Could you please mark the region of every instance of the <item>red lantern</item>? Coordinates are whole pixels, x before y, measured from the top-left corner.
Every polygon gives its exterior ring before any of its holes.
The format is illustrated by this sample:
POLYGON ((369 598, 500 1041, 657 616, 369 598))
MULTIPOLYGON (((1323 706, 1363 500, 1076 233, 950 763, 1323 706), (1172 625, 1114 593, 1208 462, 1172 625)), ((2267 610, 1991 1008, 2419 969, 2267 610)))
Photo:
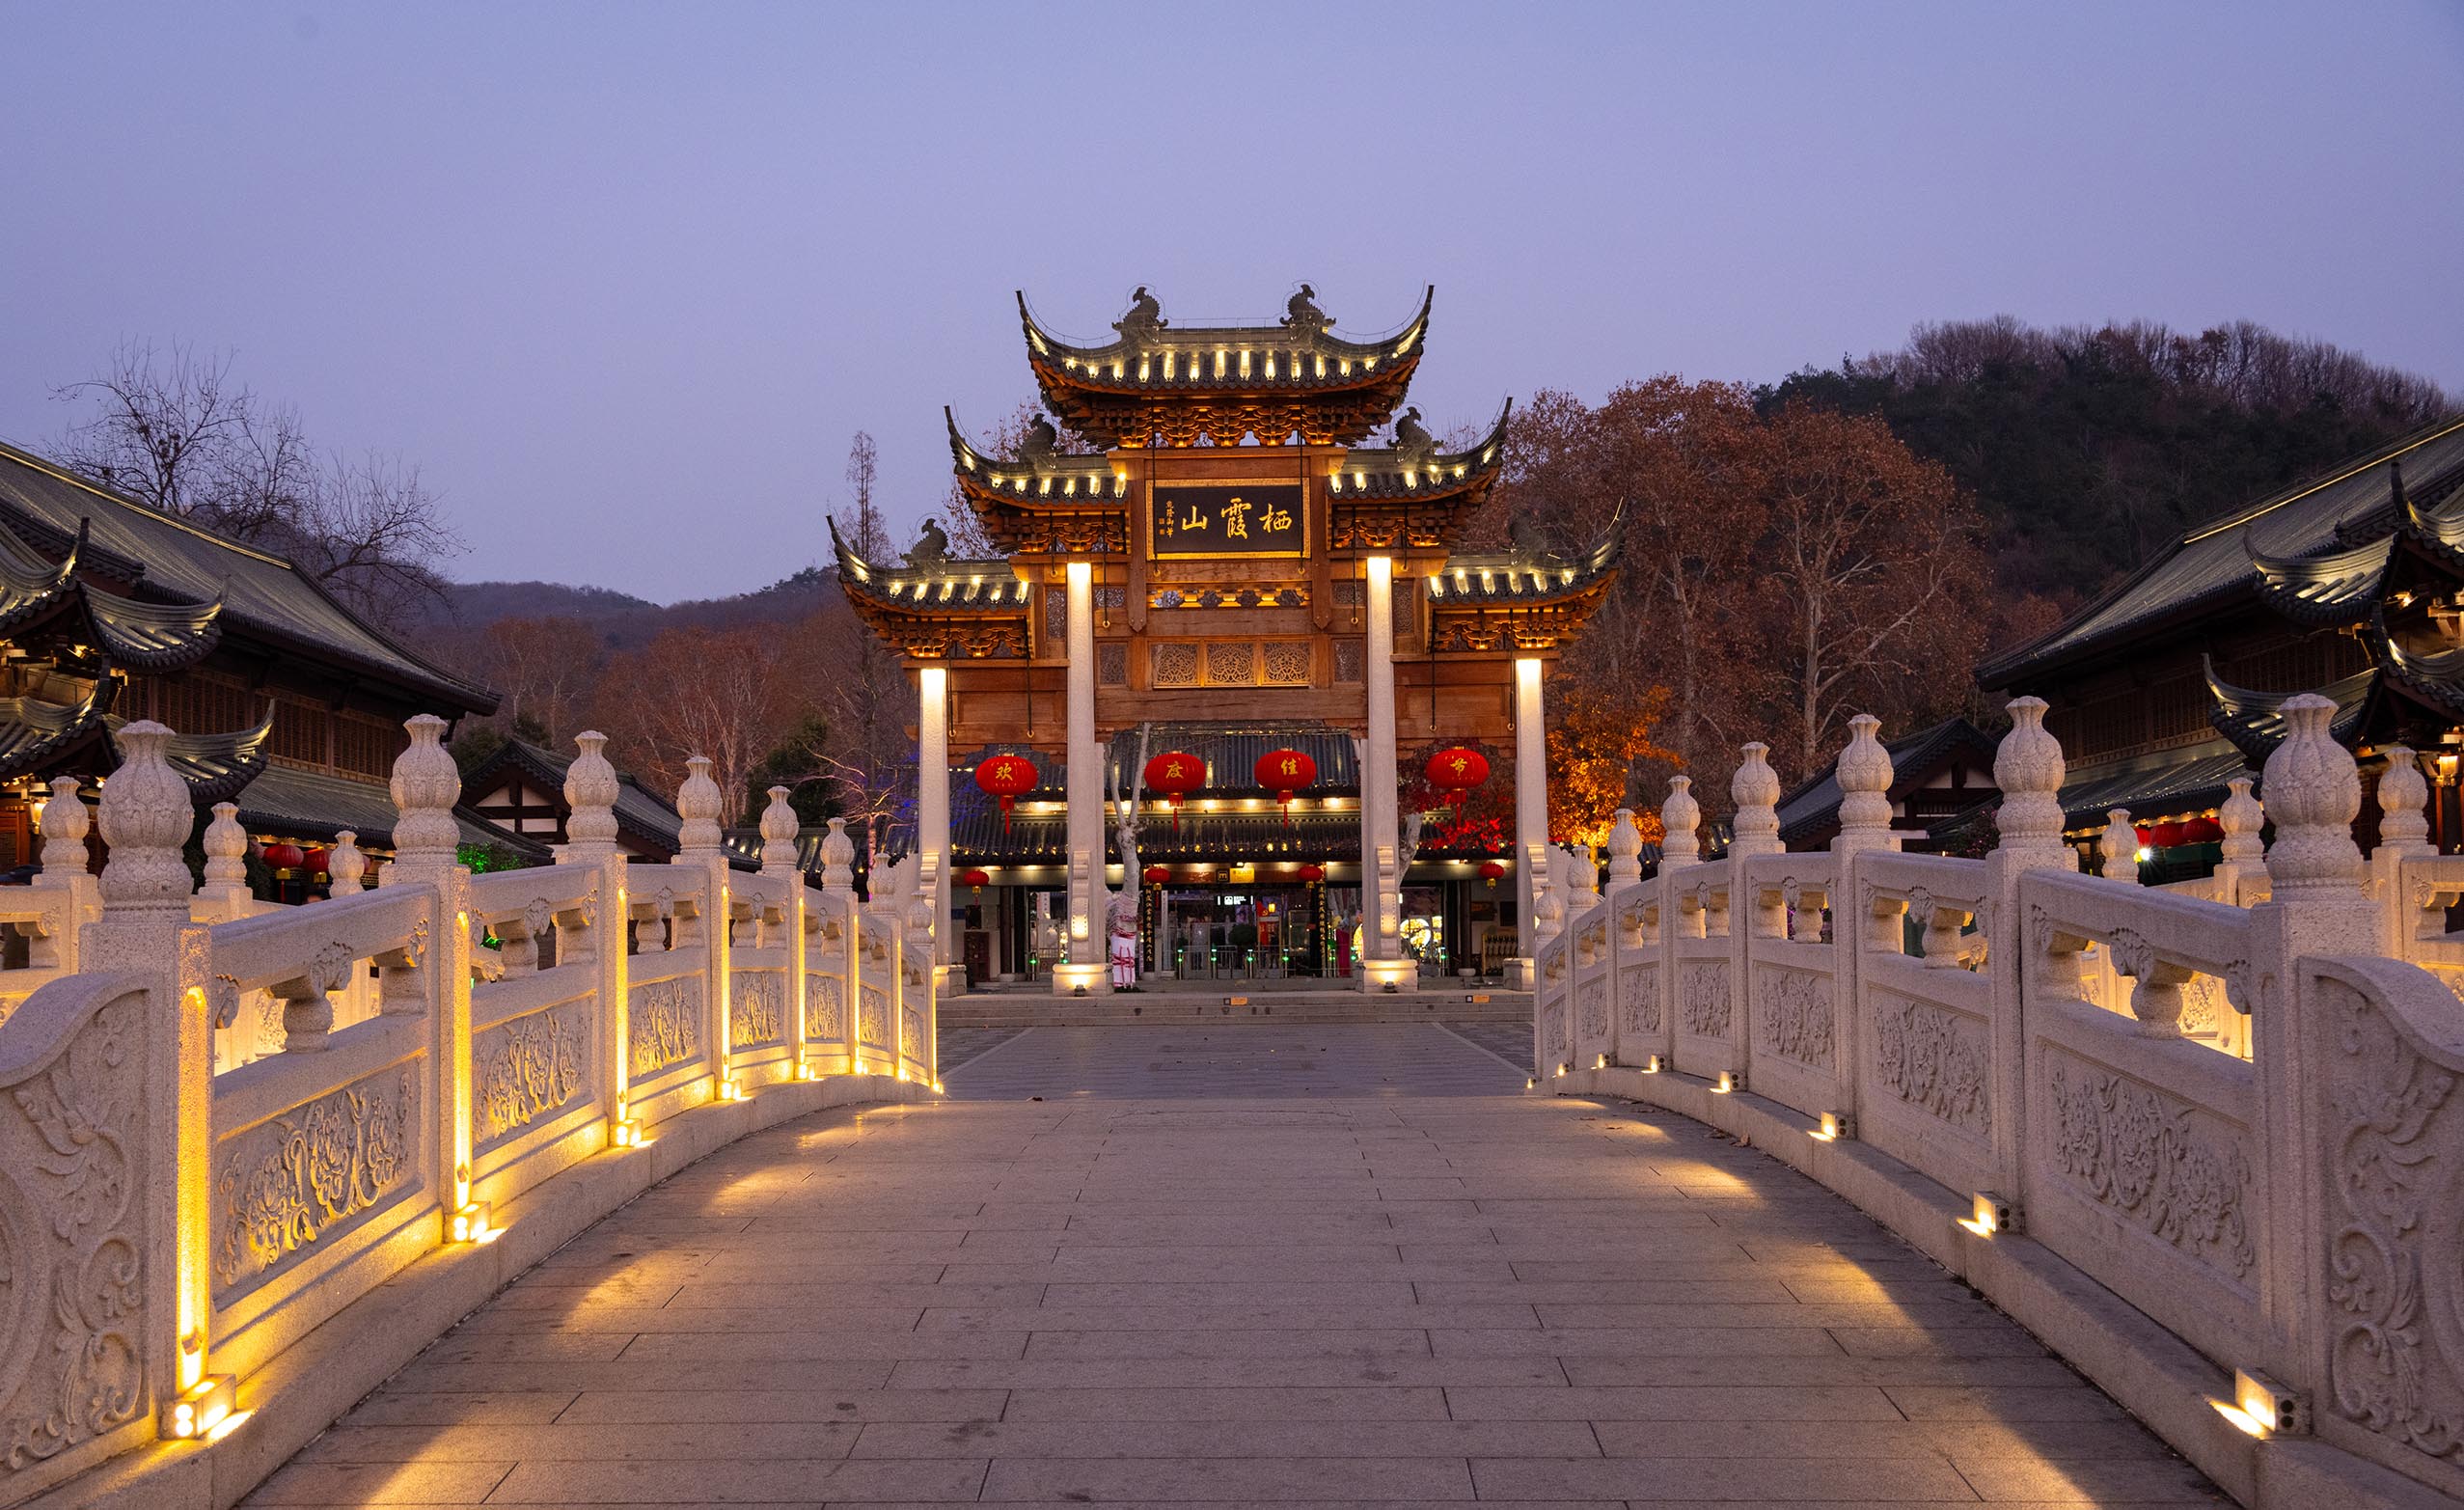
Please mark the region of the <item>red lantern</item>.
POLYGON ((279 871, 298 867, 305 858, 302 849, 286 841, 278 841, 262 847, 260 854, 263 861, 269 867, 279 871))
POLYGON ((2137 845, 2141 847, 2153 847, 2154 828, 2149 825, 2137 825, 2133 827, 2137 845))
POLYGON ((1179 811, 1186 795, 1204 786, 1206 778, 1206 766, 1204 760, 1188 753, 1175 751, 1159 755, 1149 759, 1142 774, 1146 785, 1165 795, 1177 833, 1179 811))
POLYGON ((1430 757, 1423 773, 1430 783, 1451 794, 1459 811, 1469 790, 1484 783, 1491 773, 1490 763, 1478 751, 1455 747, 1439 751, 1430 757))
POLYGON ((1004 835, 1009 831, 1009 816, 1017 797, 1032 791, 1037 784, 1039 774, 1033 763, 1023 755, 1000 755, 988 757, 977 766, 973 777, 979 788, 999 799, 1004 835))
POLYGON ((2211 816, 2203 816, 2187 820, 2183 826, 2185 843, 2208 843, 2219 842, 2226 837, 2219 821, 2211 816))
POLYGON ((304 851, 300 867, 311 875, 325 873, 329 869, 330 851, 322 847, 312 847, 304 851))
POLYGON ((979 892, 982 887, 990 883, 991 878, 988 872, 980 868, 970 868, 962 873, 959 879, 970 888, 979 892))
POLYGON ((1276 749, 1260 757, 1253 768, 1253 776, 1259 785, 1274 792, 1283 810, 1285 827, 1289 827, 1289 805, 1298 789, 1313 785, 1317 775, 1313 758, 1304 752, 1289 749, 1276 749))
POLYGON ((1169 873, 1166 867, 1161 865, 1152 865, 1143 868, 1141 875, 1144 882, 1151 885, 1161 885, 1168 879, 1169 873))
POLYGON ((1324 865, 1313 863, 1307 863, 1299 867, 1299 875, 1304 884, 1316 884, 1325 880, 1326 872, 1324 865))
POLYGON ((1482 863, 1478 869, 1479 874, 1489 889, 1494 889, 1497 883, 1507 872, 1507 867, 1500 862, 1492 859, 1482 863))
POLYGON ((2151 837, 2153 846, 2160 849, 2176 847, 2185 842, 2185 825, 2178 821, 2165 821, 2153 826, 2151 837))

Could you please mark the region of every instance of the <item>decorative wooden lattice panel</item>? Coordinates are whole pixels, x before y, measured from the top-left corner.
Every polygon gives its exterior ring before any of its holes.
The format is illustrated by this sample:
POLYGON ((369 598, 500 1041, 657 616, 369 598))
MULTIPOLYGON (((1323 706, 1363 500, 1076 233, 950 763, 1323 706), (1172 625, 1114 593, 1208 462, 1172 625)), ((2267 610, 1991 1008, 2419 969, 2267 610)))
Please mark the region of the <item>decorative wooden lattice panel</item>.
POLYGON ((1098 645, 1098 681, 1102 686, 1119 687, 1128 685, 1128 645, 1122 643, 1110 642, 1098 645))
POLYGON ((1358 640, 1338 640, 1333 643, 1334 658, 1334 679, 1337 684, 1358 684, 1364 680, 1365 655, 1364 642, 1358 640))
POLYGON ((1152 645, 1152 685, 1159 688, 1193 687, 1199 683, 1197 645, 1184 642, 1164 642, 1152 645))
POLYGON ((1311 647, 1307 642, 1270 642, 1263 645, 1264 683, 1274 686, 1306 686, 1311 682, 1312 662, 1311 647))
POLYGON ((1256 645, 1246 642, 1208 642, 1205 646, 1207 683, 1211 685, 1251 685, 1255 679, 1256 645))

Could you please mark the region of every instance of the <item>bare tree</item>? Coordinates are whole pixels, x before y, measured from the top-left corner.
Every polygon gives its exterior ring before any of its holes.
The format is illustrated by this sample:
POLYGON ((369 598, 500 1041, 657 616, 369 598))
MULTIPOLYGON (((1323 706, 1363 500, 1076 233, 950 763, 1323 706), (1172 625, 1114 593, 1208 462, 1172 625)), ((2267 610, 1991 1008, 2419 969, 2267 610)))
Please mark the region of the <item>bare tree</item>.
POLYGON ((127 343, 117 348, 101 375, 55 389, 56 399, 93 404, 92 413, 67 429, 58 448, 70 466, 139 502, 288 559, 338 597, 370 617, 389 617, 419 599, 442 595, 435 562, 463 548, 415 467, 373 453, 360 459, 320 455, 310 446, 295 409, 267 402, 231 377, 232 359, 201 357, 183 344, 159 355, 150 343, 127 343))

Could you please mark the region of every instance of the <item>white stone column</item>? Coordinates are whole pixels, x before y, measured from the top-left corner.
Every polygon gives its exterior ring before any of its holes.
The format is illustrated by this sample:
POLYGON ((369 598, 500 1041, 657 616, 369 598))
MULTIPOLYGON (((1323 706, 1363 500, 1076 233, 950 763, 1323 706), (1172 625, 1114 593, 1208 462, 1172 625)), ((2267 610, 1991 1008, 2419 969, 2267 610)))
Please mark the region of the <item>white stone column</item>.
POLYGON ((1543 663, 1538 657, 1519 657, 1515 661, 1516 798, 1516 878, 1519 953, 1509 971, 1510 983, 1527 991, 1534 985, 1532 967, 1536 944, 1535 912, 1538 888, 1545 871, 1547 847, 1546 754, 1542 685, 1543 663))
POLYGON ((952 934, 949 924, 951 841, 946 667, 927 664, 918 670, 918 755, 917 847, 922 858, 921 878, 930 891, 937 987, 942 982, 942 971, 953 962, 952 934))
POLYGON ((1061 921, 1067 964, 1054 968, 1054 986, 1057 994, 1100 994, 1109 990, 1101 899, 1104 889, 1104 774, 1095 733, 1095 659, 1091 561, 1072 561, 1066 564, 1066 838, 1070 875, 1066 914, 1061 921))
POLYGON ((1396 705, 1393 666, 1393 558, 1374 555, 1364 562, 1366 734, 1361 779, 1364 824, 1364 962, 1358 975, 1364 990, 1410 990, 1416 984, 1416 968, 1408 968, 1401 947, 1401 860, 1396 762, 1396 705))

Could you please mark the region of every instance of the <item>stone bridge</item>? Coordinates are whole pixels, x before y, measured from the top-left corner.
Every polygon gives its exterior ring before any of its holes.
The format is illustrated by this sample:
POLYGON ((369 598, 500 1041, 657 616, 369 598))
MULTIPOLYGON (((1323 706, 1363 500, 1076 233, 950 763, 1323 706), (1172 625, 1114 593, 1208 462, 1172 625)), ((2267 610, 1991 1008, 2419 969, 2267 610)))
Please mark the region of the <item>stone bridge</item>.
MULTIPOLYGON (((424 719, 395 776, 399 855, 376 889, 301 909, 259 909, 232 891, 233 834, 208 828, 204 892, 178 857, 192 823, 158 726, 130 725, 99 811, 111 858, 97 885, 65 865, 0 910, 32 943, 0 1039, 0 1505, 1252 1503, 2442 1505, 2464 1490, 2462 1100, 2464 938, 2447 933, 2464 865, 2423 840, 2423 782, 2409 752, 2393 752, 2367 860, 2352 840, 2362 787, 2318 699, 2294 699, 2259 803, 2237 795, 2220 872, 2169 891, 2083 873, 2061 837, 2062 755, 2025 699, 1998 758, 2000 848, 1975 860, 1899 854, 1888 832, 1889 757, 1866 719, 1840 761, 1842 833, 1826 852, 1783 853, 1759 746, 1736 775, 1737 841, 1704 861, 1686 783, 1664 806, 1665 862, 1646 880, 1621 814, 1606 885, 1552 874, 1536 905, 1534 1057, 1437 1024, 1080 1028, 972 1036, 941 1085, 928 873, 892 873, 868 901, 796 875, 781 804, 761 875, 731 872, 718 849, 716 792, 686 783, 686 849, 673 865, 632 865, 612 853, 614 774, 589 755, 574 767, 572 843, 557 867, 473 878, 452 863, 453 766, 424 719)), ((45 810, 45 844, 82 843, 83 809, 45 810)))

